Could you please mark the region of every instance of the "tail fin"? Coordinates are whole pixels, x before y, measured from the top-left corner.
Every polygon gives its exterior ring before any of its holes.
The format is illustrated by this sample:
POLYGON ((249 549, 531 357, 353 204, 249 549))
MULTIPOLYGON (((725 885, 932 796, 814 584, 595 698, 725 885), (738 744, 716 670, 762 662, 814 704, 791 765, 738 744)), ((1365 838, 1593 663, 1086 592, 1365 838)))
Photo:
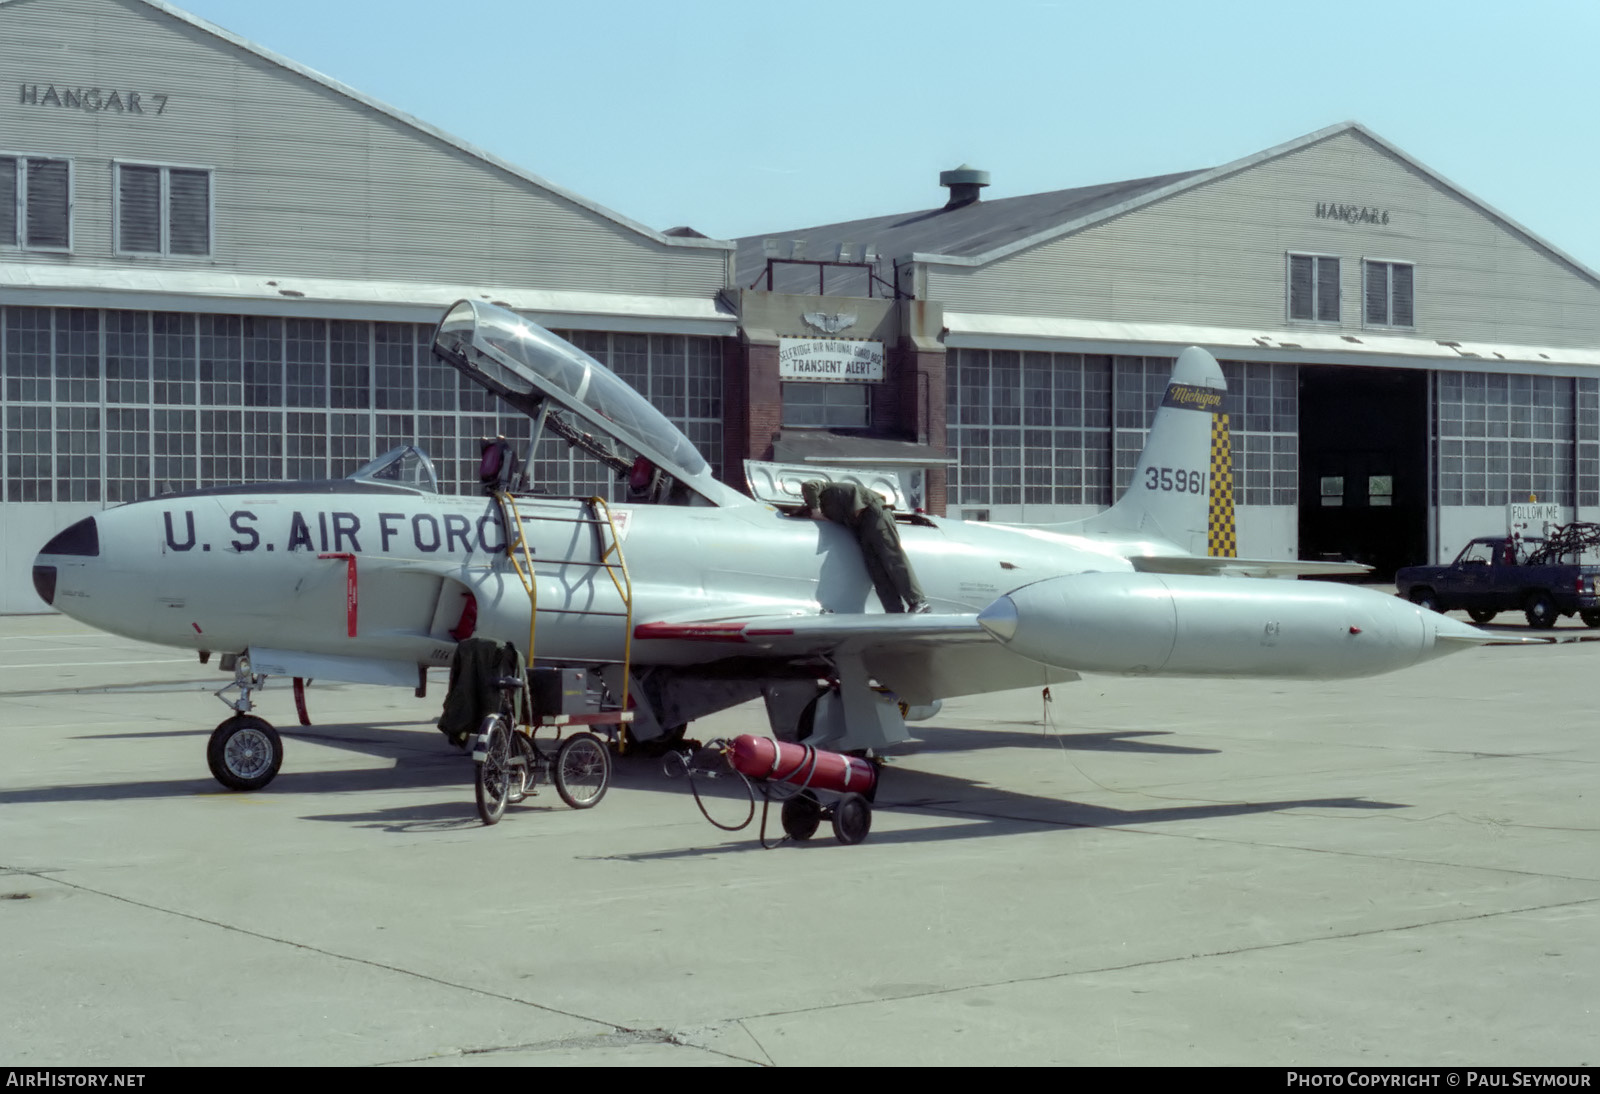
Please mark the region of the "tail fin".
POLYGON ((1192 554, 1232 558, 1237 552, 1234 518, 1231 449, 1228 415, 1222 408, 1226 384, 1220 367, 1209 351, 1191 346, 1180 353, 1130 486, 1112 508, 1082 523, 1079 530, 1088 534, 1114 536, 1136 535, 1163 539, 1192 554))

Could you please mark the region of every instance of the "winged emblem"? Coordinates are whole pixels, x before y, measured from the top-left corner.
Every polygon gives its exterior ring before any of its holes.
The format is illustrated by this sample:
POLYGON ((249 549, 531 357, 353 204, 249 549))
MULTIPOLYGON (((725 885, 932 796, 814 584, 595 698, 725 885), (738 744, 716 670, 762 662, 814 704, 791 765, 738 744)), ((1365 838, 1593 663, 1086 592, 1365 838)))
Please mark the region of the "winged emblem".
POLYGON ((826 333, 836 333, 848 328, 856 323, 857 315, 853 313, 831 313, 812 312, 802 314, 803 321, 812 327, 826 333))

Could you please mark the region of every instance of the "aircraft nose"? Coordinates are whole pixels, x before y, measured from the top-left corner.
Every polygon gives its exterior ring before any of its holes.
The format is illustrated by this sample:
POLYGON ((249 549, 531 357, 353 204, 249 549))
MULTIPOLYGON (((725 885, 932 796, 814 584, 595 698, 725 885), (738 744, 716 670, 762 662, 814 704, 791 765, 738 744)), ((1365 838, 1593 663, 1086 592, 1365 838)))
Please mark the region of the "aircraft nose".
POLYGON ((75 523, 54 536, 40 551, 32 570, 33 583, 37 593, 46 604, 53 606, 58 572, 56 566, 42 561, 46 556, 98 557, 100 553, 98 527, 94 517, 89 517, 75 523))
POLYGON ((1018 622, 1016 605, 1009 596, 1001 596, 978 614, 977 620, 982 627, 1001 641, 1009 641, 1016 633, 1018 622))

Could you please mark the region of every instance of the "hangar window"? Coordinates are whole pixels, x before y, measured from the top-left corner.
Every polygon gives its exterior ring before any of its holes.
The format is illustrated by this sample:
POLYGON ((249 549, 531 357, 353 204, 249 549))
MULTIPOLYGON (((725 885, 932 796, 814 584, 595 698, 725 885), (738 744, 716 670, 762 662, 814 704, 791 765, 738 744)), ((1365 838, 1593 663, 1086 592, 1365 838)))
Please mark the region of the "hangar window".
POLYGON ((1414 267, 1407 263, 1368 260, 1364 261, 1364 321, 1366 326, 1410 328, 1414 327, 1413 290, 1414 267))
POLYGON ((151 471, 150 419, 151 411, 144 407, 108 407, 105 412, 105 500, 115 503, 126 502, 149 496, 151 471))
POLYGON ((790 427, 865 428, 870 424, 870 384, 840 383, 784 382, 782 388, 783 424, 790 427))
POLYGON ((196 411, 192 409, 164 408, 152 409, 152 472, 154 480, 153 493, 173 492, 196 487, 196 411))
POLYGON ((156 405, 195 405, 197 390, 196 331, 196 316, 174 313, 152 313, 151 318, 152 356, 151 360, 152 400, 156 405))
POLYGON ((52 437, 51 408, 47 406, 6 406, 5 411, 6 452, 5 471, 8 501, 52 501, 52 437))
POLYGON ((101 438, 102 433, 101 408, 80 406, 67 407, 54 407, 56 501, 100 501, 103 473, 101 438))
POLYGON ((1288 274, 1289 319, 1337 323, 1340 319, 1340 261, 1337 257, 1307 254, 1289 254, 1288 274))
POLYGON ((1600 505, 1600 380, 1585 377, 1576 379, 1577 491, 1579 505, 1589 507, 1600 505))
POLYGON ((212 254, 212 215, 211 170, 159 165, 120 163, 116 165, 117 180, 113 214, 118 253, 205 256, 212 254))
MULTIPOLYGON (((150 313, 130 311, 107 311, 104 316, 103 332, 105 399, 110 404, 149 405, 151 398, 150 369, 150 313)), ((119 501, 132 499, 118 497, 119 501)))
POLYGON ((8 155, 0 155, 0 247, 19 247, 27 249, 70 250, 70 215, 71 173, 68 160, 8 155))
MULTIPOLYGON (((948 470, 949 506, 1067 506, 1110 503, 1112 474, 1113 360, 1110 356, 978 349, 953 349, 946 368, 947 448, 958 463, 948 470)), ((1016 519, 1002 511, 998 519, 1016 519)))
POLYGON ((1436 413, 1438 445, 1438 504, 1446 506, 1501 506, 1536 494, 1540 501, 1573 505, 1575 459, 1585 452, 1576 412, 1586 394, 1573 378, 1494 373, 1440 373, 1436 381, 1436 413))

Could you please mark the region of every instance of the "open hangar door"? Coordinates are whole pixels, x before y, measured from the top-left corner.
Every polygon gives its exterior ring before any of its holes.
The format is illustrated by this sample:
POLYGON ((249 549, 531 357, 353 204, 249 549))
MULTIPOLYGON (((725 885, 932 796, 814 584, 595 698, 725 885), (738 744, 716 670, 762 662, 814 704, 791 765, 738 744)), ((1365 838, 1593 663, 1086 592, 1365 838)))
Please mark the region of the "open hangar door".
POLYGON ((1426 372, 1412 369, 1303 365, 1299 368, 1300 477, 1299 538, 1301 556, 1308 559, 1351 559, 1375 567, 1371 579, 1389 582, 1398 567, 1427 561, 1429 490, 1427 453, 1428 425, 1426 372))

